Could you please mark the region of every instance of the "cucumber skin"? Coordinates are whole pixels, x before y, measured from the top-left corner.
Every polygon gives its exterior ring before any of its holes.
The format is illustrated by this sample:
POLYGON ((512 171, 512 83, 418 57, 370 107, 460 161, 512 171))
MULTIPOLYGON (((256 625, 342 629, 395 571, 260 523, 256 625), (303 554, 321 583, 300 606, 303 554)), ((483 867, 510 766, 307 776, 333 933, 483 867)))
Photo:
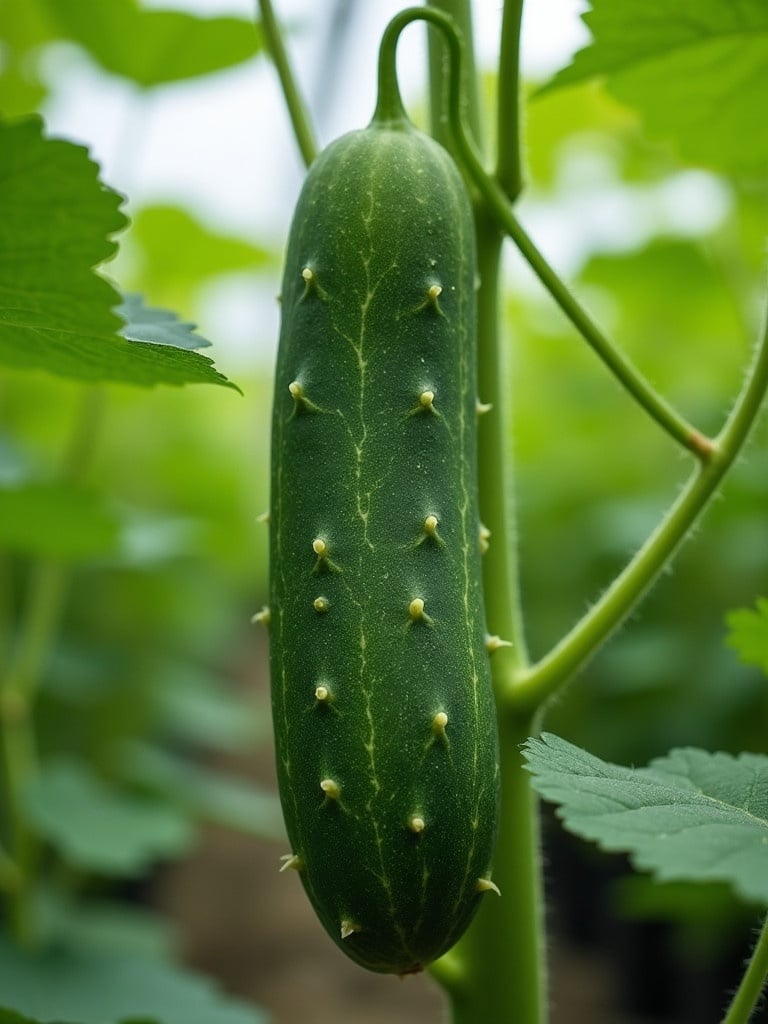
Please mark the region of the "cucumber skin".
POLYGON ((471 211, 463 183, 449 155, 435 142, 412 127, 374 125, 334 141, 311 166, 294 215, 285 267, 272 429, 272 494, 270 516, 270 652, 277 770, 286 827, 305 889, 327 932, 349 957, 370 970, 403 974, 419 970, 450 948, 469 924, 480 899, 476 881, 489 877, 498 809, 498 760, 495 714, 485 640, 476 486, 475 245, 471 211), (412 599, 422 598, 425 617, 413 617, 412 599), (312 550, 315 539, 326 542, 325 558, 312 550), (325 612, 312 605, 319 596, 329 603, 325 612), (329 691, 325 701, 315 697, 319 684, 329 691), (436 535, 423 524, 436 515, 436 535))

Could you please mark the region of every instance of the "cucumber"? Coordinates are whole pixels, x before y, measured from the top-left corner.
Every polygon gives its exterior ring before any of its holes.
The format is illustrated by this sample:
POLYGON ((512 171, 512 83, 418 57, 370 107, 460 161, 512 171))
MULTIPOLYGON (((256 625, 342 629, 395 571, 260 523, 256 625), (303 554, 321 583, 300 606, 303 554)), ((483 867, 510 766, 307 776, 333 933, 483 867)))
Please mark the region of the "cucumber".
POLYGON ((471 209, 461 177, 447 152, 409 122, 375 121, 334 141, 312 164, 295 211, 285 263, 273 417, 270 528, 270 654, 277 771, 287 833, 293 849, 284 866, 296 868, 324 928, 349 957, 370 970, 403 974, 417 971, 444 953, 465 930, 489 881, 498 805, 498 757, 481 585, 480 534, 476 489, 475 250, 471 209))

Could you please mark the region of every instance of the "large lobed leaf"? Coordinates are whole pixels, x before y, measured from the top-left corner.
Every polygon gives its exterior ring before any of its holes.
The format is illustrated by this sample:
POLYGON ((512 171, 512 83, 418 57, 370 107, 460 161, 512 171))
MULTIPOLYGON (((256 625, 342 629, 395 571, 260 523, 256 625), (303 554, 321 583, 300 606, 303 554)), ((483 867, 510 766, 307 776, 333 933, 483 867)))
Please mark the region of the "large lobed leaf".
POLYGON ((259 1010, 224 996, 208 979, 165 962, 123 953, 76 950, 62 947, 26 952, 16 948, 0 935, 0 999, 18 1012, 4 1011, 7 1018, 0 1017, 0 1024, 33 1024, 37 1021, 64 1024, 148 1024, 153 1021, 169 1024, 264 1024, 265 1017, 259 1010))
POLYGON ((175 856, 187 851, 195 835, 188 816, 164 800, 135 796, 121 791, 99 779, 85 762, 60 758, 46 763, 25 794, 25 808, 29 819, 41 835, 54 845, 68 862, 80 868, 109 875, 139 875, 158 858, 175 856))
POLYGON ((183 11, 147 9, 135 0, 122 0, 85 4, 80 0, 45 0, 46 6, 57 28, 66 36, 86 49, 106 71, 126 78, 146 88, 199 76, 238 64, 253 57, 261 48, 260 35, 252 22, 229 16, 202 19, 183 11))
POLYGON ((126 219, 119 209, 123 199, 98 181, 98 166, 90 160, 85 149, 69 142, 44 137, 42 121, 36 117, 12 123, 0 121, 0 364, 16 369, 39 369, 64 377, 91 382, 112 381, 144 386, 198 382, 232 385, 213 368, 212 361, 190 350, 189 324, 175 328, 175 338, 169 342, 169 324, 155 320, 155 334, 147 330, 147 311, 136 303, 125 308, 129 316, 141 315, 142 323, 133 327, 115 312, 122 299, 110 284, 91 269, 110 257, 117 247, 110 237, 125 226, 126 219), (120 334, 138 334, 149 344, 133 344, 120 334), (184 347, 179 349, 179 336, 184 338, 184 347))
POLYGON ((766 91, 768 87, 768 4, 763 0, 641 0, 592 0, 591 8, 582 16, 592 35, 592 43, 577 53, 571 65, 558 72, 544 90, 567 85, 595 77, 605 77, 610 91, 619 99, 639 111, 651 136, 672 140, 686 159, 729 171, 764 171, 768 166, 768 134, 763 129, 766 91))
POLYGON ((263 838, 283 840, 285 833, 279 801, 276 794, 245 780, 194 763, 187 759, 146 743, 136 743, 125 748, 121 767, 130 780, 172 801, 174 805, 186 808, 195 816, 263 838))
MULTIPOLYGON (((64 1021, 59 1018, 55 1021, 50 1020, 42 1021, 38 1018, 33 1018, 19 1013, 12 1009, 0 1007, 0 1024, 76 1024, 73 1020, 64 1021)), ((128 1021, 121 1021, 120 1024, 157 1024, 157 1022, 150 1021, 146 1019, 140 1020, 135 1018, 128 1021)))
POLYGON ((205 224, 184 208, 165 205, 145 206, 133 212, 130 232, 126 239, 126 245, 133 255, 132 263, 139 265, 132 276, 138 277, 140 289, 151 282, 153 294, 165 294, 194 289, 202 280, 215 276, 235 272, 259 270, 275 263, 275 255, 243 238, 223 233, 205 224))
POLYGON ((604 850, 629 852, 637 868, 652 871, 659 880, 718 881, 729 883, 743 899, 768 905, 768 756, 746 753, 735 756, 692 749, 678 749, 638 770, 608 763, 549 733, 528 741, 524 747, 535 790, 559 806, 558 813, 569 831, 598 843, 604 850))
POLYGON ((0 546, 23 553, 65 560, 74 560, 110 554, 117 550, 119 538, 119 522, 102 495, 95 491, 67 482, 29 482, 11 487, 0 486, 0 546))

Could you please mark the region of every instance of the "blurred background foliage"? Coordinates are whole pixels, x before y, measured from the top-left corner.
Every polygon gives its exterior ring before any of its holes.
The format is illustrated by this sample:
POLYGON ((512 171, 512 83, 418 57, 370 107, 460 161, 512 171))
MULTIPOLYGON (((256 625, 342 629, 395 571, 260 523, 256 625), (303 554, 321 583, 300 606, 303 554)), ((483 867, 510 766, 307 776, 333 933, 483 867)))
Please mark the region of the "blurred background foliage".
MULTIPOLYGON (((61 484, 61 464, 82 412, 83 387, 38 373, 3 372, 0 383, 0 630, 3 652, 13 651, 39 572, 58 567, 63 597, 41 672, 34 719, 42 768, 28 796, 28 814, 40 838, 39 925, 79 950, 90 941, 109 948, 159 950, 166 925, 149 913, 139 929, 136 905, 117 901, 160 866, 195 849, 203 822, 212 821, 271 840, 283 833, 273 795, 237 770, 247 758, 270 749, 265 639, 249 622, 267 598, 266 530, 257 517, 267 508, 270 380, 282 242, 271 230, 249 235, 172 195, 127 201, 132 223, 108 272, 122 288, 197 321, 216 346, 218 367, 237 382, 245 397, 223 388, 153 389, 107 386, 99 393, 88 478, 74 494, 61 484), (16 508, 8 495, 22 486, 29 500, 16 508), (233 309, 219 322, 222 296, 232 295, 233 309), (259 301, 241 303, 244 289, 259 301)), ((593 82, 537 96, 532 82, 526 115, 527 183, 520 216, 592 311, 660 388, 706 431, 716 431, 737 389, 762 315, 768 200, 767 181, 686 165, 671 146, 648 141, 637 116, 593 82)), ((652 528, 689 468, 677 450, 617 388, 510 249, 504 313, 522 581, 531 651, 542 654, 578 617, 652 528)), ((750 604, 768 589, 768 429, 764 418, 746 454, 695 536, 631 622, 549 712, 546 726, 605 758, 637 764, 680 744, 727 750, 767 750, 768 691, 763 677, 724 645, 726 610, 750 604)), ((55 107, 57 78, 47 73, 52 52, 66 41, 78 59, 132 84, 136 111, 131 146, 141 144, 141 115, 157 90, 262 59, 258 34, 244 19, 145 9, 128 0, 93 6, 73 0, 0 0, 0 113, 14 116, 55 107)), ((697 950, 717 946, 723 918, 677 889, 666 900, 648 887, 622 890, 616 906, 634 916, 675 917, 681 950, 697 934, 697 950)), ((271 140, 261 139, 261 161, 271 161, 271 140)), ((286 222, 294 198, 278 196, 286 222)), ((259 189, 259 166, 244 171, 259 189)), ((599 856, 573 853, 591 867, 599 856)))

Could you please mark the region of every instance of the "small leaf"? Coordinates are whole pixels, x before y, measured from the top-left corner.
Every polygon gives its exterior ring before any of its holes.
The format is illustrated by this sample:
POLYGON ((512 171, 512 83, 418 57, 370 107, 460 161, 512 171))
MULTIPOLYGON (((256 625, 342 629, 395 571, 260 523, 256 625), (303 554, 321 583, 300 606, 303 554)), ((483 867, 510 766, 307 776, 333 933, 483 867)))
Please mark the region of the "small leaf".
MULTIPOLYGON (((47 1018, 44 1022, 37 1018, 22 1015, 9 1008, 0 1007, 0 1024, 77 1024, 77 1022, 70 1020, 65 1022, 61 1020, 53 1021, 47 1018)), ((144 1018, 140 1020, 135 1017, 130 1020, 121 1021, 120 1024, 158 1024, 158 1022, 144 1018)))
MULTIPOLYGON (((169 1024, 265 1024, 265 1018, 258 1009, 224 996, 207 978, 164 962, 133 955, 69 949, 60 946, 36 952, 24 952, 0 936, 0 991, 5 1002, 14 1006, 21 1013, 51 1024, 55 1021, 75 1024, 148 1024, 153 1021, 169 1024)), ((7 1024, 19 1024, 11 1018, 7 1024)))
POLYGON ((253 57, 261 48, 260 35, 254 23, 234 17, 202 19, 182 11, 145 9, 135 0, 111 0, 107 3, 83 4, 81 0, 47 0, 46 6, 63 34, 86 49, 105 70, 128 79, 145 88, 195 77, 236 65, 253 57))
POLYGON ((10 488, 0 488, 0 546, 29 555, 68 560, 76 560, 113 553, 117 550, 119 533, 117 520, 100 493, 69 483, 45 483, 33 482, 10 488))
POLYGON ((598 843, 604 850, 629 852, 637 869, 652 871, 659 880, 719 881, 729 883, 742 899, 768 905, 768 756, 746 753, 735 756, 692 749, 675 750, 642 769, 631 769, 608 763, 549 733, 527 742, 524 748, 530 770, 534 773, 533 786, 543 796, 559 805, 558 814, 569 831, 598 843))
POLYGON ((40 49, 55 37, 44 11, 40 9, 39 4, 28 0, 2 0, 2 19, 0 23, 0 39, 2 43, 2 60, 0 64, 0 108, 6 116, 17 116, 38 108, 48 91, 39 74, 39 63, 35 58, 40 49))
POLYGON ((187 661, 169 663, 162 668, 162 685, 157 687, 155 693, 156 715, 164 736, 168 736, 177 743, 208 750, 237 751, 253 750, 256 745, 270 735, 270 715, 267 707, 261 707, 254 701, 222 685, 222 681, 214 672, 187 661))
POLYGON ((768 598, 757 598, 755 609, 737 609, 728 614, 726 620, 730 630, 725 642, 736 650, 741 661, 746 664, 758 665, 767 676, 768 674, 768 598))
POLYGON ((190 351, 212 345, 207 339, 194 333, 197 325, 179 320, 175 313, 162 309, 145 306, 142 296, 134 294, 128 294, 123 297, 123 302, 116 308, 116 312, 125 320, 125 325, 117 332, 130 341, 167 345, 190 351))
POLYGON ((583 15, 594 41, 576 55, 572 64, 558 73, 543 91, 605 75, 611 93, 641 113, 651 136, 672 139, 687 159, 727 170, 764 170, 768 164, 768 135, 755 127, 763 124, 763 99, 768 82, 768 5, 762 0, 741 0, 738 4, 717 0, 625 0, 592 0, 591 9, 583 15))
MULTIPOLYGON (((0 1007, 0 1024, 44 1024, 40 1021, 18 1013, 12 1009, 0 1007)), ((47 1021, 45 1024, 66 1024, 61 1021, 55 1022, 47 1021)), ((75 1022, 67 1022, 67 1024, 75 1024, 75 1022)))
POLYGON ((132 782, 142 784, 181 805, 202 818, 259 837, 280 840, 284 838, 285 833, 279 801, 276 794, 264 790, 256 784, 208 769, 149 745, 137 743, 127 748, 123 759, 124 770, 132 782))
POLYGON ((206 382, 234 386, 213 368, 210 358, 164 344, 132 344, 117 333, 123 323, 114 310, 122 301, 113 287, 91 269, 113 255, 117 245, 108 237, 125 227, 126 220, 119 208, 123 198, 100 183, 97 168, 83 148, 64 141, 44 138, 42 121, 36 117, 11 124, 0 120, 0 315, 0 363, 15 369, 39 370, 82 381, 112 381, 144 386, 206 382))
POLYGON ((85 763, 61 758, 47 763, 26 792, 25 807, 29 819, 41 834, 56 847, 64 858, 80 868, 108 875, 138 875, 147 869, 155 860, 179 855, 189 847, 194 837, 188 816, 164 801, 133 796, 112 787, 96 776, 85 763))
POLYGON ((188 292, 198 286, 200 282, 214 276, 236 272, 262 269, 275 263, 274 255, 242 238, 223 234, 204 224, 184 208, 170 206, 147 206, 132 214, 130 229, 126 237, 126 247, 131 253, 131 262, 139 266, 130 278, 139 282, 138 287, 152 290, 153 295, 168 295, 188 292))
POLYGON ((138 955, 151 959, 171 961, 178 946, 178 937, 170 920, 166 917, 142 904, 102 900, 89 893, 83 899, 57 885, 40 883, 36 889, 35 908, 40 934, 45 937, 45 944, 55 945, 81 951, 94 951, 138 955))

